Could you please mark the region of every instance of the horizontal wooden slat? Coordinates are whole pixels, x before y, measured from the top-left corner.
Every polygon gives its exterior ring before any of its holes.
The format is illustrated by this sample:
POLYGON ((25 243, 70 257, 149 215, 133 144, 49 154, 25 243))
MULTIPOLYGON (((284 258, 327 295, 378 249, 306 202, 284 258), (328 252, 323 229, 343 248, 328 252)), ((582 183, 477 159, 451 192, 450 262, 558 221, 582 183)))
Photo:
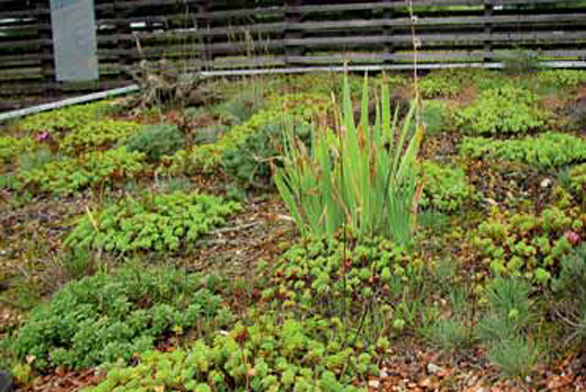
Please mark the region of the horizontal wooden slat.
MULTIPOLYGON (((307 13, 326 12, 359 11, 365 11, 383 9, 387 9, 408 8, 410 4, 409 1, 397 1, 393 2, 381 2, 359 3, 337 4, 311 5, 305 5, 294 7, 289 7, 291 12, 307 13)), ((419 1, 413 1, 413 6, 418 7, 459 6, 476 6, 493 5, 500 6, 505 5, 509 6, 523 4, 560 4, 559 0, 421 0, 419 1)), ((579 0, 564 2, 570 4, 581 4, 579 0)))
MULTIPOLYGON (((294 46, 308 48, 331 47, 354 47, 364 45, 399 44, 408 45, 412 43, 412 35, 404 34, 396 34, 391 36, 377 35, 368 35, 300 38, 258 40, 238 42, 228 42, 209 44, 201 44, 196 40, 191 43, 186 42, 180 45, 166 45, 159 48, 155 46, 149 47, 147 42, 168 42, 167 37, 154 35, 148 36, 142 35, 142 48, 143 52, 155 51, 159 53, 167 53, 177 50, 189 50, 197 52, 207 49, 215 53, 246 52, 253 50, 262 50, 283 48, 289 46, 294 46)), ((449 43, 453 45, 490 42, 511 44, 533 42, 541 44, 565 42, 579 43, 575 40, 586 40, 586 31, 564 31, 509 32, 457 34, 453 33, 437 34, 419 34, 418 38, 425 49, 425 44, 449 43)), ((133 39, 132 36, 119 35, 101 38, 100 43, 133 39)))
POLYGON ((442 63, 474 66, 485 61, 498 61, 507 53, 519 48, 536 51, 542 59, 586 59, 586 3, 582 0, 563 1, 549 0, 412 0, 417 18, 411 19, 408 12, 409 0, 370 1, 298 0, 295 7, 282 0, 270 6, 251 6, 253 2, 217 2, 209 0, 95 0, 100 80, 94 83, 74 84, 56 83, 53 63, 49 0, 39 0, 32 5, 18 0, 0 0, 0 100, 33 97, 37 100, 50 99, 51 92, 62 95, 120 85, 128 81, 128 69, 142 59, 156 60, 165 58, 192 73, 199 69, 220 70, 229 75, 231 70, 296 67, 318 67, 338 66, 344 63, 363 66, 408 68, 413 56, 411 26, 415 28, 418 41, 422 44, 418 51, 418 59, 431 68, 440 67, 442 63))

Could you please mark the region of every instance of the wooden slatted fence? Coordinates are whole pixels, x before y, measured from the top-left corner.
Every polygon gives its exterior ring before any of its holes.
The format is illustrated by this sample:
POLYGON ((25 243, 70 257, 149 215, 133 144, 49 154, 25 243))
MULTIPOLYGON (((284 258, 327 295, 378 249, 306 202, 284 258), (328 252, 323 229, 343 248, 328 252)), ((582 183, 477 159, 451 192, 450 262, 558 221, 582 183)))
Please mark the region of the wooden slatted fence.
POLYGON ((56 83, 54 70, 49 0, 0 0, 0 110, 19 107, 101 89, 123 86, 131 82, 127 70, 143 59, 173 62, 186 71, 330 66, 344 64, 372 66, 408 66, 412 60, 412 24, 416 28, 420 62, 432 64, 491 64, 520 50, 533 52, 543 60, 556 60, 558 64, 586 64, 586 0, 412 0, 416 17, 412 19, 409 14, 409 1, 401 0, 357 1, 291 0, 95 0, 100 79, 94 82, 78 83, 56 83))

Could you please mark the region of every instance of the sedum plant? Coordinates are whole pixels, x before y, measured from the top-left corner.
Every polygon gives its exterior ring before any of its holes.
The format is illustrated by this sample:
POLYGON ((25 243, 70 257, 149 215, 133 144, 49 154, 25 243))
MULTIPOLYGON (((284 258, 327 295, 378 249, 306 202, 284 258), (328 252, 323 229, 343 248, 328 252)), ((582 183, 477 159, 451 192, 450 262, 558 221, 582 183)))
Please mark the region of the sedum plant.
POLYGON ((162 158, 162 171, 175 174, 179 173, 190 174, 214 171, 222 165, 223 156, 227 153, 241 149, 248 139, 260 132, 263 127, 281 121, 284 117, 291 118, 301 121, 306 121, 313 118, 318 114, 322 114, 328 110, 329 104, 327 97, 313 94, 287 94, 275 98, 266 108, 254 114, 244 123, 234 126, 225 134, 214 143, 194 146, 191 150, 181 149, 171 156, 162 158))
POLYGON ((501 140, 479 137, 465 137, 460 150, 461 155, 477 159, 502 159, 508 161, 526 164, 541 169, 559 168, 574 163, 586 162, 586 140, 570 134, 548 132, 535 137, 527 137, 519 139, 501 140))
POLYGON ((557 69, 555 70, 545 70, 540 72, 538 76, 538 81, 541 83, 554 86, 561 89, 572 89, 582 85, 586 84, 586 71, 581 70, 557 69))
POLYGON ((289 127, 293 128, 296 136, 302 139, 305 144, 309 146, 311 135, 311 125, 304 121, 288 116, 284 116, 271 123, 268 123, 260 127, 258 131, 247 138, 245 142, 235 149, 231 149, 225 152, 222 157, 222 165, 226 173, 230 175, 234 178, 244 187, 268 188, 271 183, 271 170, 270 163, 275 160, 279 159, 284 131, 289 127))
POLYGON ((253 325, 238 324, 226 334, 219 334, 213 339, 201 339, 196 341, 189 350, 178 350, 166 353, 149 351, 140 356, 139 363, 132 367, 117 366, 112 368, 105 379, 99 385, 83 390, 87 392, 142 391, 302 391, 366 391, 358 385, 363 384, 368 375, 376 373, 375 361, 381 357, 372 347, 368 352, 351 347, 343 348, 339 321, 308 316, 305 321, 298 321, 286 315, 282 321, 272 315, 257 316, 258 321, 253 325))
POLYGON ((123 148, 104 152, 96 151, 84 154, 76 158, 68 158, 49 162, 41 167, 19 173, 16 177, 14 188, 21 190, 26 190, 35 193, 49 193, 61 196, 70 195, 90 187, 113 186, 123 184, 146 172, 147 167, 144 161, 144 154, 137 152, 128 152, 123 148))
POLYGON ((475 134, 494 134, 523 133, 544 128, 547 120, 551 117, 551 113, 545 111, 540 107, 538 97, 529 91, 513 86, 504 86, 479 92, 478 100, 466 107, 454 113, 455 124, 463 130, 475 134))
POLYGON ((60 144, 60 149, 65 153, 71 155, 76 155, 95 150, 107 150, 119 142, 138 132, 142 126, 136 123, 125 121, 104 120, 99 122, 92 122, 78 128, 74 129, 65 136, 60 144))
POLYGON ((267 303, 292 309, 298 309, 301 315, 309 312, 326 316, 338 316, 358 325, 366 304, 374 300, 378 303, 390 305, 397 301, 397 294, 401 293, 403 284, 411 279, 419 267, 415 255, 405 246, 400 246, 387 239, 379 237, 373 238, 356 239, 338 234, 332 238, 304 238, 301 243, 292 247, 279 259, 270 263, 259 263, 258 273, 269 280, 261 283, 263 300, 267 303))
POLYGON ((125 144, 129 151, 139 151, 145 153, 149 162, 157 162, 165 155, 171 155, 177 151, 184 143, 184 138, 177 125, 161 123, 160 124, 150 125, 146 126, 137 133, 129 137, 125 144))
POLYGON ((9 163, 15 160, 20 154, 34 150, 36 147, 35 141, 28 137, 23 137, 19 138, 15 137, 0 137, 0 163, 4 164, 9 163))
POLYGON ((106 251, 120 253, 154 250, 159 251, 177 251, 188 242, 194 241, 225 222, 225 217, 232 213, 240 210, 240 205, 235 202, 225 202, 220 198, 214 196, 201 194, 188 194, 178 191, 171 194, 162 194, 142 199, 127 198, 94 215, 89 214, 80 220, 77 226, 65 240, 65 245, 71 248, 98 249, 102 247, 106 251))
POLYGON ((586 200, 586 163, 573 167, 568 171, 569 181, 569 187, 572 194, 580 200, 581 199, 586 200))
POLYGON ((112 111, 114 107, 113 101, 101 101, 99 102, 73 106, 48 112, 39 113, 27 117, 19 123, 20 128, 31 134, 37 134, 41 132, 67 132, 97 121, 107 117, 112 111))
POLYGON ((421 163, 421 172, 420 176, 424 177, 425 185, 420 204, 422 208, 427 208, 436 209, 445 212, 455 212, 461 209, 465 202, 471 199, 475 193, 474 187, 467 183, 467 179, 464 170, 460 167, 453 167, 446 165, 441 165, 431 160, 427 160, 421 163))
POLYGON ((283 166, 276 168, 275 183, 292 216, 302 234, 332 235, 343 225, 349 224, 355 228, 359 236, 380 234, 393 237, 398 243, 409 240, 414 221, 418 190, 416 172, 414 165, 423 134, 423 128, 418 127, 412 137, 408 136, 415 110, 414 104, 403 123, 402 130, 398 127, 397 112, 391 117, 388 84, 383 83, 381 90, 381 101, 376 110, 376 120, 374 125, 369 124, 369 108, 368 79, 364 76, 360 124, 355 124, 348 79, 344 79, 343 100, 336 129, 319 128, 313 132, 312 152, 308 151, 303 143, 290 132, 286 139, 283 166))
POLYGON ((53 295, 49 303, 40 305, 34 309, 23 326, 14 337, 11 349, 20 360, 28 358, 33 368, 43 371, 60 366, 77 369, 120 360, 127 364, 135 354, 152 349, 160 339, 189 330, 197 336, 206 335, 230 320, 231 316, 222 303, 221 297, 212 293, 205 285, 205 281, 200 275, 190 274, 168 267, 147 268, 127 265, 110 275, 103 272, 70 283, 53 295))
POLYGON ((422 95, 427 98, 448 97, 453 97, 459 94, 467 80, 469 80, 469 75, 461 70, 449 70, 449 69, 430 73, 430 74, 423 78, 420 83, 420 87, 422 95))
POLYGON ((422 78, 419 84, 422 96, 427 99, 440 98, 453 98, 457 96, 466 88, 476 84, 479 89, 484 89, 488 85, 492 86, 503 83, 503 78, 498 74, 490 71, 478 69, 443 69, 445 70, 434 71, 422 78))
POLYGON ((502 274, 516 276, 524 276, 539 284, 546 285, 558 274, 560 267, 560 261, 576 244, 584 235, 586 224, 586 215, 579 207, 563 208, 554 205, 545 209, 539 214, 523 213, 509 214, 494 208, 489 219, 480 225, 472 243, 481 256, 495 274, 502 274))

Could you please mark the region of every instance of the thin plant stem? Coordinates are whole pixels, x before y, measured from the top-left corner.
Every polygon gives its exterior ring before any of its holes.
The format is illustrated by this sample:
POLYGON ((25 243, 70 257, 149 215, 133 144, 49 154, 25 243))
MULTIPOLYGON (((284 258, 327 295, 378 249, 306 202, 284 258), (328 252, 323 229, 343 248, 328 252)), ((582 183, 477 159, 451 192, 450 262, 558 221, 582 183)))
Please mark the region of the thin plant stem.
POLYGON ((416 122, 416 126, 419 126, 420 115, 419 110, 420 96, 418 82, 418 49, 421 44, 416 35, 415 24, 417 19, 414 13, 413 8, 413 0, 409 0, 409 14, 411 22, 410 26, 413 50, 413 75, 414 85, 415 101, 417 105, 415 116, 416 122))

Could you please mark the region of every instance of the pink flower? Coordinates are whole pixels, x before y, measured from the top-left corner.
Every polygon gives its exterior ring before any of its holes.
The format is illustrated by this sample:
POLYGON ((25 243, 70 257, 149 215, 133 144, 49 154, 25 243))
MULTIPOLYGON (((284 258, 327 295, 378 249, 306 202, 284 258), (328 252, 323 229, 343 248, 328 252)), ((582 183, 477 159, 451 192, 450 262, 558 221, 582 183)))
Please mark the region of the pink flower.
POLYGON ((45 131, 36 135, 35 138, 38 142, 41 142, 45 141, 49 139, 51 135, 49 131, 45 131))
POLYGON ((576 232, 572 231, 569 231, 565 233, 565 237, 571 245, 575 245, 580 241, 580 237, 576 232))

